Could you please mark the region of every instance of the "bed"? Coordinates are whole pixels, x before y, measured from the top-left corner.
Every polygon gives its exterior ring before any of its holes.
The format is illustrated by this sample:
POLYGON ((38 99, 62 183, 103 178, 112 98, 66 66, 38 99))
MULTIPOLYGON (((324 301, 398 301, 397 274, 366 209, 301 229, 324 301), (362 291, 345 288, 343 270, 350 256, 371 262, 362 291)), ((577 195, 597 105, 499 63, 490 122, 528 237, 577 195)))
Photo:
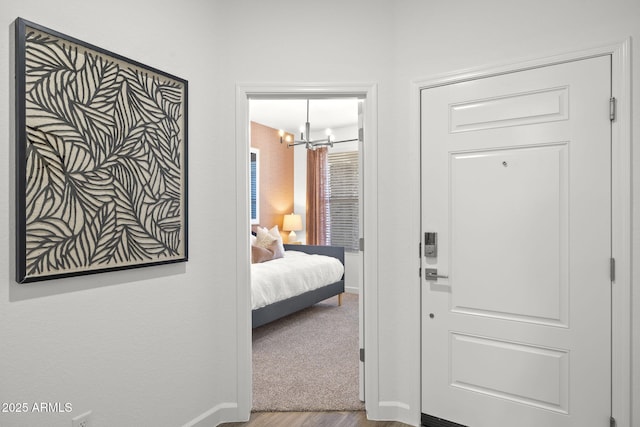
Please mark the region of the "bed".
POLYGON ((257 264, 252 264, 252 328, 258 327, 313 305, 324 300, 337 295, 339 305, 341 305, 344 291, 344 248, 335 246, 293 245, 284 244, 285 257, 257 264), (321 281, 315 284, 309 282, 321 281))

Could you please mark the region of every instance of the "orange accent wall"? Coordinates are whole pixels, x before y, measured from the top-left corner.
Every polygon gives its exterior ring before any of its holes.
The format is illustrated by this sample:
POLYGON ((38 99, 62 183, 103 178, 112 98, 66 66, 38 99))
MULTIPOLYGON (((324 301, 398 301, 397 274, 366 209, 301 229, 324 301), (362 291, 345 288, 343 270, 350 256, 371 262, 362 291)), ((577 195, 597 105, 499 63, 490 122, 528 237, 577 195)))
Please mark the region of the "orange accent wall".
POLYGON ((294 149, 287 147, 286 143, 280 144, 280 138, 278 134, 278 130, 255 122, 251 122, 251 147, 259 149, 260 191, 259 224, 268 228, 278 225, 279 230, 282 231, 283 215, 293 212, 294 206, 294 149))

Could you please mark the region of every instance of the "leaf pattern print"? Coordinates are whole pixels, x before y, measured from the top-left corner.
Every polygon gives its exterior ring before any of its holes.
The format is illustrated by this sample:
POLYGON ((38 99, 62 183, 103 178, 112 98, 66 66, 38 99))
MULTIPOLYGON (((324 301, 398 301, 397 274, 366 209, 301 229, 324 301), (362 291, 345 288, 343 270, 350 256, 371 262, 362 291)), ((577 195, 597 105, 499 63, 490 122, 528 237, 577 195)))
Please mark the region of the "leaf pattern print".
POLYGON ((25 243, 25 279, 36 280, 52 275, 76 274, 150 264, 186 260, 186 81, 168 76, 123 59, 46 32, 39 28, 26 27, 24 52, 25 140, 23 144, 25 243))

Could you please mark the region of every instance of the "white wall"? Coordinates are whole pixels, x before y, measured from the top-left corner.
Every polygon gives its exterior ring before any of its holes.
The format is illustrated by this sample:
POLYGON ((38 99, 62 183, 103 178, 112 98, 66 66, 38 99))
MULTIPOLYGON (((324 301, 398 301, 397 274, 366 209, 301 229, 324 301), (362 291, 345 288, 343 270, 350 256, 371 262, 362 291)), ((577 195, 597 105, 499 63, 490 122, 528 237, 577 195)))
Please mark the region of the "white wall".
POLYGON ((113 0, 108 3, 89 0, 4 0, 0 6, 0 137, 0 263, 0 402, 71 402, 73 413, 15 414, 0 413, 1 426, 70 426, 72 417, 92 409, 94 426, 179 426, 220 404, 236 401, 236 359, 234 330, 235 309, 234 228, 234 211, 235 187, 217 184, 234 175, 232 138, 222 139, 216 119, 234 107, 216 101, 222 89, 233 92, 233 82, 222 87, 219 78, 221 63, 215 53, 224 40, 215 31, 216 3, 205 1, 113 0), (14 283, 13 222, 13 141, 10 129, 13 105, 10 99, 12 65, 10 43, 11 23, 19 16, 189 80, 189 107, 190 261, 186 263, 21 285, 14 283))
MULTIPOLYGON (((0 17, 5 29, 0 36, 0 104, 0 129, 7 144, 0 157, 0 251, 0 397, 0 401, 71 401, 76 415, 91 408, 96 426, 177 426, 218 407, 232 406, 237 399, 234 325, 235 313, 235 188, 233 184, 235 152, 235 84, 245 82, 369 82, 378 84, 379 188, 379 393, 376 404, 398 418, 415 423, 419 420, 419 289, 417 275, 418 182, 417 143, 411 134, 410 81, 446 72, 555 54, 603 44, 633 36, 633 58, 640 58, 640 3, 636 0, 616 0, 596 2, 539 0, 534 2, 447 0, 370 0, 301 2, 293 0, 173 1, 3 0, 0 17), (145 269, 22 286, 14 284, 11 217, 13 213, 10 120, 9 25, 18 15, 190 80, 190 261, 183 265, 145 269), (411 219, 405 223, 396 221, 400 212, 411 219)), ((0 425, 69 426, 70 414, 0 415, 0 425)), ((638 425, 640 386, 640 292, 634 293, 634 388, 638 425)), ((634 219, 640 218, 640 173, 634 175, 634 219)), ((640 226, 633 230, 634 254, 640 253, 640 226)), ((640 85, 633 85, 633 105, 638 108, 640 85)), ((633 150, 634 170, 640 170, 640 150, 633 150)), ((640 70, 635 66, 632 81, 640 82, 640 70)), ((633 128, 640 129, 640 116, 634 114, 633 128)), ((634 256, 634 271, 640 271, 640 257, 634 256)))

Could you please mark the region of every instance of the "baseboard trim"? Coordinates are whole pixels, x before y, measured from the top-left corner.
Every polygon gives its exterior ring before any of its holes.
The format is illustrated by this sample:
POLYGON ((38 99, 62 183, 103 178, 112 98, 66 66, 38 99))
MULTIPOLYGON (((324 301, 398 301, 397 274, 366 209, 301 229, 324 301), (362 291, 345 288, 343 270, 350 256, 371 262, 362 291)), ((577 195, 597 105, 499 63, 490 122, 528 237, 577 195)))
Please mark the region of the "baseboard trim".
POLYGON ((379 401, 376 408, 367 408, 367 416, 369 420, 384 421, 395 421, 414 426, 419 426, 419 420, 416 415, 415 411, 411 409, 410 405, 403 402, 395 401, 379 401))
POLYGON ((234 402, 224 402, 217 405, 190 421, 184 424, 182 427, 215 427, 224 422, 243 421, 248 421, 248 419, 238 419, 238 404, 234 402))

